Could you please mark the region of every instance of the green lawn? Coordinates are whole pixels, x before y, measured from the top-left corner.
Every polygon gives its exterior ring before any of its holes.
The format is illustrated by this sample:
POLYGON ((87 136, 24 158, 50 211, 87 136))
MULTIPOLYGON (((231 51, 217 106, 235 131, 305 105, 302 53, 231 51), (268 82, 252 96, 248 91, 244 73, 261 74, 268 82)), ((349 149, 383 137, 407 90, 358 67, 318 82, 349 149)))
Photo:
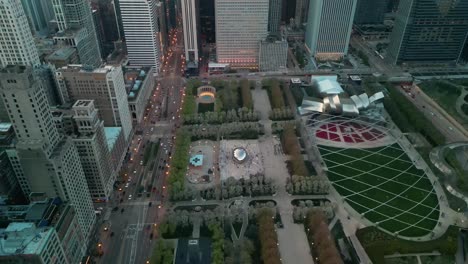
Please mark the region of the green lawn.
POLYGON ((417 169, 404 151, 396 144, 391 146, 368 149, 343 149, 323 146, 319 146, 320 153, 328 168, 328 176, 333 185, 343 198, 358 212, 372 222, 377 224, 382 228, 393 233, 398 232, 401 236, 416 237, 428 234, 435 226, 439 217, 439 209, 438 200, 431 183, 423 171, 417 169))

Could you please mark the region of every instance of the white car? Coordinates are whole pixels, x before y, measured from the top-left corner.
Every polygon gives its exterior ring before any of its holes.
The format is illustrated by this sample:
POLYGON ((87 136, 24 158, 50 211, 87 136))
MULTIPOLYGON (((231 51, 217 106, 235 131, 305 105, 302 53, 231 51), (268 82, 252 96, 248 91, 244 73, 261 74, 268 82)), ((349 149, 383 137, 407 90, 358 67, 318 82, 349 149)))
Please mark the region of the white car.
POLYGON ((128 198, 128 200, 131 200, 132 199, 132 195, 129 195, 128 198))
POLYGON ((125 186, 125 188, 128 188, 129 187, 129 183, 126 183, 125 186))
POLYGON ((140 161, 140 165, 143 165, 143 161, 140 161))

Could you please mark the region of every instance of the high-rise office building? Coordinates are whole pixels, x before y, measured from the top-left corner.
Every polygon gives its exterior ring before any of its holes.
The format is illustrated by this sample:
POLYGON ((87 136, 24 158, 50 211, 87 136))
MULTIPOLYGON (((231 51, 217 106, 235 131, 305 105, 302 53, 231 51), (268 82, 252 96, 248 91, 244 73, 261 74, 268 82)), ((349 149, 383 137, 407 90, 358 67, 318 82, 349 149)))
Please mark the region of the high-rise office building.
POLYGON ((338 60, 344 57, 348 51, 348 46, 352 30, 352 26, 356 7, 357 0, 317 0, 310 3, 305 40, 306 46, 313 57, 318 60, 338 60))
POLYGON ((295 16, 296 4, 296 0, 282 0, 282 21, 286 23, 286 24, 290 24, 291 19, 296 17, 295 16))
POLYGON ((101 54, 102 58, 106 58, 114 49, 114 42, 120 40, 120 34, 117 20, 117 16, 113 0, 91 0, 91 3, 93 11, 93 17, 97 25, 96 29, 99 43, 100 41, 101 48, 101 54))
POLYGON ((98 40, 92 15, 90 4, 88 0, 51 0, 52 2, 56 20, 58 26, 59 32, 53 39, 64 44, 76 47, 81 64, 97 67, 101 66, 101 57, 98 40))
POLYGON ((158 21, 158 0, 119 0, 120 8, 126 43, 128 56, 128 59, 131 65, 140 66, 149 66, 154 67, 156 74, 160 70, 162 54, 158 21))
POLYGON ((388 4, 388 0, 381 0, 377 1, 373 0, 358 0, 355 14, 354 23, 359 25, 364 24, 382 24, 384 20, 384 16, 386 12, 388 4))
MULTIPOLYGON (((56 234, 60 243, 55 242, 48 248, 47 243, 42 239, 40 244, 45 246, 35 251, 33 250, 38 245, 34 242, 30 241, 31 237, 20 232, 11 240, 4 244, 9 246, 0 248, 0 262, 3 260, 20 260, 28 255, 28 263, 67 263, 71 264, 80 262, 85 254, 87 246, 80 226, 78 222, 77 214, 73 207, 68 203, 63 201, 59 198, 49 198, 40 193, 34 193, 29 196, 30 202, 13 204, 0 205, 0 216, 3 225, 15 225, 19 223, 28 223, 27 226, 36 227, 34 235, 37 235, 38 228, 45 228, 53 230, 56 234), (63 250, 66 259, 57 260, 53 258, 55 252, 59 252, 63 250), (40 258, 44 256, 44 262, 32 262, 33 256, 40 258), (22 243, 14 243, 14 242, 22 241, 22 243)), ((6 263, 25 263, 12 261, 6 263)))
POLYGON ((199 10, 200 22, 201 30, 200 28, 201 38, 208 43, 215 43, 216 40, 215 35, 215 15, 214 0, 200 0, 199 10))
POLYGON ((14 143, 16 140, 14 135, 13 126, 9 123, 0 123, 0 196, 6 197, 14 203, 25 201, 26 199, 22 191, 20 186, 13 166, 18 165, 13 163, 8 157, 7 150, 14 148, 14 143))
POLYGON ((295 11, 295 23, 297 28, 301 28, 303 24, 307 22, 308 20, 308 12, 309 8, 310 0, 296 0, 295 11))
POLYGON ((198 69, 199 55, 199 45, 200 47, 199 38, 199 29, 198 0, 181 0, 182 13, 183 29, 184 39, 185 57, 187 64, 187 68, 198 69))
POLYGON ((56 78, 62 103, 73 103, 77 100, 84 100, 91 99, 95 101, 95 106, 98 110, 99 118, 104 121, 105 127, 122 127, 126 141, 130 137, 132 129, 132 121, 128 106, 127 94, 125 88, 125 83, 121 66, 106 66, 102 68, 90 69, 81 65, 70 65, 67 67, 62 67, 56 71, 56 78))
POLYGON ((54 18, 54 14, 52 8, 52 4, 50 0, 21 0, 32 30, 39 36, 47 36, 50 32, 50 23, 54 18))
POLYGON ((466 63, 468 63, 468 37, 467 40, 466 39, 465 44, 462 52, 461 59, 460 61, 466 63))
POLYGON ((468 0, 451 1, 401 0, 398 9, 393 30, 390 36, 390 40, 387 52, 386 59, 393 64, 399 64, 403 62, 423 62, 427 63, 442 62, 457 62, 460 58, 463 47, 467 37, 468 29, 468 0))
POLYGON ((279 31, 281 21, 282 9, 282 0, 270 0, 269 7, 269 12, 268 31, 271 33, 278 33, 279 31))
POLYGON ((29 25, 22 5, 20 0, 0 0, 0 67, 11 64, 32 65, 39 65, 40 63, 39 57, 29 25))
POLYGON ((116 174, 111 163, 111 158, 106 139, 104 129, 104 123, 99 119, 97 110, 94 106, 93 100, 77 100, 73 106, 74 117, 76 129, 76 133, 72 137, 73 142, 76 146, 87 182, 89 190, 94 201, 107 201, 111 193, 116 176, 116 174))
POLYGON ((228 64, 233 68, 258 68, 259 48, 260 41, 265 39, 268 34, 268 22, 269 0, 259 0, 255 1, 247 0, 215 0, 216 26, 216 31, 217 59, 219 63, 228 64))
POLYGON ((13 168, 24 193, 28 195, 32 192, 44 193, 49 197, 59 197, 64 201, 68 201, 75 207, 78 217, 78 221, 87 242, 95 222, 95 213, 84 173, 80 163, 78 153, 70 138, 65 138, 59 134, 52 120, 52 116, 43 85, 30 66, 11 65, 0 70, 0 85, 1 95, 10 116, 18 141, 15 151, 6 151, 11 161, 19 162, 21 168, 13 168))
POLYGON ((47 264, 60 263, 69 264, 69 262, 55 229, 48 227, 38 227, 33 223, 28 223, 14 222, 9 224, 5 230, 1 232, 2 238, 0 241, 0 262, 5 263, 24 263, 47 264))

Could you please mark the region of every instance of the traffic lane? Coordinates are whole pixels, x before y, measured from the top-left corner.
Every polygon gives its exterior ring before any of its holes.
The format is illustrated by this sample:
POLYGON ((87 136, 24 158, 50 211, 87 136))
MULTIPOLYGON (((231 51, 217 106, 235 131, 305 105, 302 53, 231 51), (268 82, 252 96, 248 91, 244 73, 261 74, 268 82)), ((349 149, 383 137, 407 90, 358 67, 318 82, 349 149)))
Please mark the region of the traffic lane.
POLYGON ((427 117, 445 137, 447 142, 452 142, 461 141, 465 140, 463 133, 457 129, 452 125, 450 121, 443 117, 437 109, 436 109, 429 103, 423 98, 417 94, 410 94, 401 89, 397 87, 398 90, 402 93, 427 117))
POLYGON ((118 211, 112 213, 111 217, 112 221, 112 225, 109 229, 110 232, 114 232, 114 236, 109 238, 105 244, 103 243, 106 250, 102 258, 102 263, 129 263, 128 261, 124 261, 129 259, 132 240, 130 239, 129 235, 132 235, 133 230, 129 232, 128 226, 132 224, 136 224, 135 220, 133 216, 137 214, 141 209, 137 206, 121 205, 118 211), (121 208, 125 209, 121 212, 121 208))

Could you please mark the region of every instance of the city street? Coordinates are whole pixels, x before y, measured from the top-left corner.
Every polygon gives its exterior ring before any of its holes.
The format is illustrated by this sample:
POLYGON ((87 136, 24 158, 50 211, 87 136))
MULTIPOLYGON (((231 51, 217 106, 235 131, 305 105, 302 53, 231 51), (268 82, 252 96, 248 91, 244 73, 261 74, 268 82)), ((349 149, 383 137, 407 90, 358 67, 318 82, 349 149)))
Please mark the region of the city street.
POLYGON ((408 93, 402 89, 398 89, 421 111, 425 115, 427 119, 431 120, 435 127, 446 137, 447 143, 465 141, 468 139, 464 133, 463 128, 451 117, 447 113, 443 113, 441 107, 436 107, 436 103, 426 95, 422 95, 420 87, 414 85, 408 93))
POLYGON ((146 263, 152 253, 153 242, 157 236, 158 224, 164 213, 164 202, 167 196, 165 192, 165 183, 175 135, 179 122, 181 105, 183 101, 185 80, 182 78, 185 67, 180 42, 182 38, 181 31, 172 31, 168 41, 171 44, 167 51, 156 86, 153 91, 145 112, 144 120, 134 128, 134 133, 132 141, 129 145, 129 158, 123 166, 120 181, 121 183, 110 199, 104 212, 97 232, 96 245, 103 255, 97 259, 98 263, 112 263, 119 264, 146 263), (144 155, 146 148, 151 147, 152 142, 159 142, 158 152, 144 165, 144 155))

